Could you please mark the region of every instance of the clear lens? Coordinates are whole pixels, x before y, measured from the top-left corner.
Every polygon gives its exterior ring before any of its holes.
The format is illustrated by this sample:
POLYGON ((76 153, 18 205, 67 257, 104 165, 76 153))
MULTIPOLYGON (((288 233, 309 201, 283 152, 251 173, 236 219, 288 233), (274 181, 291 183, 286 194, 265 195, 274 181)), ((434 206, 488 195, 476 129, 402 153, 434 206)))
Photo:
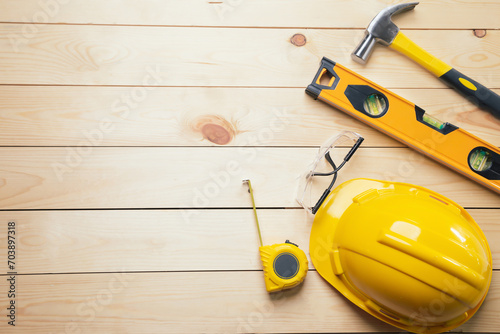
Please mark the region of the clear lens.
POLYGON ((328 173, 333 171, 332 167, 324 156, 328 153, 337 167, 342 163, 345 156, 348 151, 356 142, 361 136, 355 132, 345 131, 337 135, 332 137, 321 146, 315 159, 307 170, 300 176, 297 191, 297 200, 300 205, 310 212, 327 187, 331 183, 333 176, 314 176, 314 174, 323 173, 328 173), (333 150, 340 147, 345 147, 347 150, 333 150))

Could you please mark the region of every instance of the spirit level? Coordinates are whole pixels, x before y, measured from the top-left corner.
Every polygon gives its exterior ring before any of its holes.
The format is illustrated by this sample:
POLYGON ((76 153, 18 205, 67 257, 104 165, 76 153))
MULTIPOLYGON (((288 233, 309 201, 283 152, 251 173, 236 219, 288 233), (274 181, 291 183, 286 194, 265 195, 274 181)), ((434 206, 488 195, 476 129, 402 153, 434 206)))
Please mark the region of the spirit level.
POLYGON ((312 83, 307 87, 306 92, 311 96, 335 107, 439 162, 489 188, 500 194, 500 150, 493 145, 448 122, 442 122, 428 114, 421 108, 403 98, 344 67, 324 57, 319 69, 312 83))

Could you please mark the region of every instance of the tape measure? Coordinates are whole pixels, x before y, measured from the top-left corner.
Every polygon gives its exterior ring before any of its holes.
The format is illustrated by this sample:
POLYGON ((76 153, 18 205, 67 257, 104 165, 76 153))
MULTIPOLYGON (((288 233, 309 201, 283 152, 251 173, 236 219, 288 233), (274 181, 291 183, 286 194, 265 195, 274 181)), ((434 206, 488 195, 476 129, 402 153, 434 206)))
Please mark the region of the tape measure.
POLYGON ((260 242, 259 250, 264 272, 265 282, 266 288, 268 292, 274 292, 292 288, 303 282, 308 270, 308 262, 305 253, 295 244, 287 240, 283 244, 278 244, 263 246, 261 233, 251 184, 250 180, 243 180, 244 183, 248 184, 250 196, 251 196, 254 214, 260 242))
POLYGON ((306 92, 313 97, 337 108, 416 150, 481 184, 495 191, 500 193, 500 149, 493 145, 448 122, 443 122, 429 115, 421 108, 388 90, 328 59, 323 58, 319 69, 312 83, 307 87, 306 92))

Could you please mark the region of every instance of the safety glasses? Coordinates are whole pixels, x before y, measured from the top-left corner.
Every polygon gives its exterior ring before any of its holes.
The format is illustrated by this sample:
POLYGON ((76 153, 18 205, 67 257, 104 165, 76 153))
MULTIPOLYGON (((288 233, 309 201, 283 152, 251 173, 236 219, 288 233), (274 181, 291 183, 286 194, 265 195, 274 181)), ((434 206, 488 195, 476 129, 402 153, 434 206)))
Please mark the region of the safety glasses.
POLYGON ((362 143, 365 138, 354 132, 348 131, 344 131, 339 134, 331 138, 321 146, 315 159, 308 169, 299 179, 299 183, 297 193, 297 200, 300 205, 313 214, 316 213, 330 192, 337 178, 337 173, 349 160, 362 143))

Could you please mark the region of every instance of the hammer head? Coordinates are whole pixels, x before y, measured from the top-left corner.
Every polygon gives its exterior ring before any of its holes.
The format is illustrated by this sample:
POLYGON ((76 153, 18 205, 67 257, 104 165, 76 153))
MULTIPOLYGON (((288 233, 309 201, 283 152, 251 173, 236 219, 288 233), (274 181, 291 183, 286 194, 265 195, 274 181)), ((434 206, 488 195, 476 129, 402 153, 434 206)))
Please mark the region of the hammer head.
POLYGON ((365 37, 351 55, 353 60, 364 65, 372 52, 376 42, 379 42, 385 45, 390 45, 400 30, 392 21, 392 16, 413 9, 420 2, 413 2, 411 3, 399 4, 388 7, 379 12, 371 22, 365 32, 365 37))

